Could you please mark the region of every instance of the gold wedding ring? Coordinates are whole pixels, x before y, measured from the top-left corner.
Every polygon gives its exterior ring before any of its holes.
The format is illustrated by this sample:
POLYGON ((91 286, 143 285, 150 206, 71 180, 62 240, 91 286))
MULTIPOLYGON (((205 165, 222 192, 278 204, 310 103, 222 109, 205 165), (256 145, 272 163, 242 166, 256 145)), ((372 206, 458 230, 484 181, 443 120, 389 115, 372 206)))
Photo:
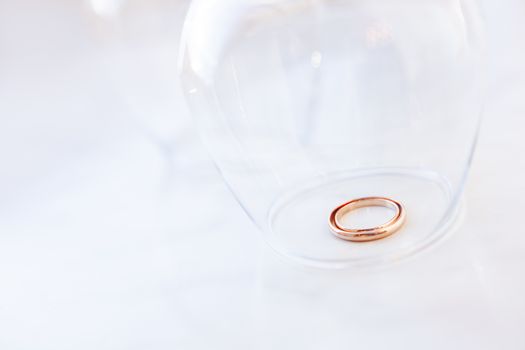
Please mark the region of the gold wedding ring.
POLYGON ((339 206, 333 210, 329 218, 329 226, 332 233, 336 236, 342 239, 357 242, 371 241, 386 237, 394 233, 400 229, 404 223, 406 214, 403 206, 397 201, 384 197, 367 197, 352 200, 339 206), (360 208, 371 206, 380 206, 390 208, 395 211, 394 217, 389 221, 377 227, 357 229, 345 228, 340 224, 342 216, 351 211, 360 208))

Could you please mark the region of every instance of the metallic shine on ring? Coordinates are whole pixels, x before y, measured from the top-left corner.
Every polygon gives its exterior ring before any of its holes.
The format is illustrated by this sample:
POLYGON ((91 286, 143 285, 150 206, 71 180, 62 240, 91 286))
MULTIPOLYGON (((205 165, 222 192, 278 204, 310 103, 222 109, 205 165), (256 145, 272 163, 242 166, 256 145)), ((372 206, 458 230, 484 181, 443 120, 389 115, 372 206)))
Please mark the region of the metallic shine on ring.
POLYGON ((386 237, 398 231, 404 224, 406 215, 404 207, 397 201, 384 197, 365 197, 350 201, 339 206, 333 210, 329 218, 329 226, 332 233, 336 236, 342 239, 357 242, 372 241, 386 237), (371 206, 380 206, 390 208, 396 211, 393 218, 384 224, 376 227, 359 229, 352 229, 343 227, 340 223, 342 215, 359 208, 371 206))

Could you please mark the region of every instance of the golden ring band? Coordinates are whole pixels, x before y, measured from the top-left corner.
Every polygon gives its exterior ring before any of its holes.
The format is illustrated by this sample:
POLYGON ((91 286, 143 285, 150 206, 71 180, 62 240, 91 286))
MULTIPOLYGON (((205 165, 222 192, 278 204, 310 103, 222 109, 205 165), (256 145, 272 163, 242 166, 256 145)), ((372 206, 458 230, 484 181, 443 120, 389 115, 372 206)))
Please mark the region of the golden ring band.
POLYGON ((344 203, 333 210, 329 218, 329 226, 332 233, 336 236, 342 239, 357 242, 371 241, 386 237, 398 231, 404 224, 406 215, 404 207, 398 202, 389 198, 383 197, 367 197, 357 199, 344 203), (380 206, 390 208, 394 210, 395 214, 393 218, 387 222, 377 227, 357 229, 345 228, 340 224, 342 216, 351 211, 360 208, 370 206, 380 206))

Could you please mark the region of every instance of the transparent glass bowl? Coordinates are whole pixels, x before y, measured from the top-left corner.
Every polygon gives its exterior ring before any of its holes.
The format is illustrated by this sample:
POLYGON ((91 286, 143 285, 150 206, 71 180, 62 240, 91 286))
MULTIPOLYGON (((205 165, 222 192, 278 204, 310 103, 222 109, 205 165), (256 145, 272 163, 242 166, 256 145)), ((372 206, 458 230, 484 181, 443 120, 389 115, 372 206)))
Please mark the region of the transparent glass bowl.
MULTIPOLYGON (((225 180, 244 209, 262 231, 269 244, 281 254, 306 264, 327 267, 342 267, 390 262, 415 253, 434 242, 444 234, 455 216, 475 145, 480 120, 483 80, 483 35, 476 2, 459 0, 247 1, 194 1, 190 7, 183 30, 180 69, 184 90, 191 109, 199 123, 203 138, 225 180), (407 223, 401 231, 385 239, 363 243, 354 243, 338 239, 329 232, 327 221, 331 210, 341 203, 363 196, 390 197, 403 203, 407 211, 407 223)), ((384 208, 367 208, 354 213, 352 219, 364 226, 383 222, 387 214, 384 208)))

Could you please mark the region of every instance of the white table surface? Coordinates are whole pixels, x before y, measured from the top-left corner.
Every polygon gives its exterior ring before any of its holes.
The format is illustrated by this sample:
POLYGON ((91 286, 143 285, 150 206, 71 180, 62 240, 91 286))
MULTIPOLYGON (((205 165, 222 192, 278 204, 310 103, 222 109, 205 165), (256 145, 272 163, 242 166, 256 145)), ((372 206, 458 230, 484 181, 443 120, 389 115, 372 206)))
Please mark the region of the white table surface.
POLYGON ((91 349, 525 349, 525 230, 522 224, 525 210, 525 39, 525 3, 519 0, 485 1, 491 62, 486 118, 465 196, 465 209, 460 227, 440 244, 409 261, 382 269, 350 271, 329 271, 303 268, 281 260, 262 241, 258 233, 229 194, 198 141, 176 80, 177 39, 187 2, 178 0, 0 1, 0 349, 91 349))

